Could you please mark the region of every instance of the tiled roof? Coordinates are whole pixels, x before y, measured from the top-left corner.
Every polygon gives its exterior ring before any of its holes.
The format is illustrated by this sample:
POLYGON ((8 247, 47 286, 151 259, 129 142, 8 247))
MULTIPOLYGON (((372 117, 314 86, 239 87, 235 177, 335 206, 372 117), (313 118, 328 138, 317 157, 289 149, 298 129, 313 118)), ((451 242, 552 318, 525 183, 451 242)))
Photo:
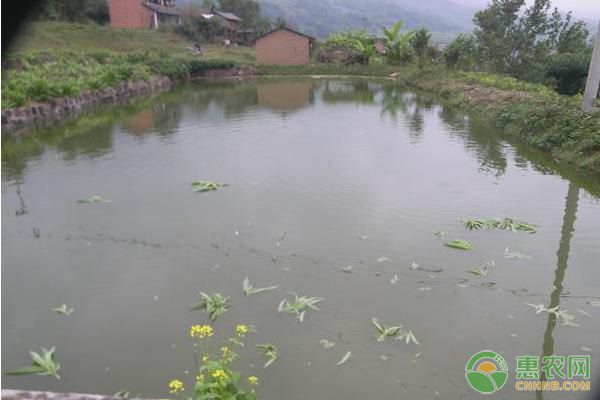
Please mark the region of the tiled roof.
POLYGON ((215 14, 216 14, 227 20, 233 21, 237 21, 238 22, 243 20, 234 14, 227 12, 216 11, 215 14))
POLYGON ((152 10, 157 12, 158 13, 168 15, 179 16, 180 14, 175 8, 167 7, 166 7, 152 3, 143 3, 143 5, 152 10))
POLYGON ((257 40, 268 35, 281 29, 286 30, 293 33, 307 38, 311 41, 317 40, 313 37, 303 33, 299 32, 287 27, 283 25, 264 33, 256 38, 256 40, 257 40))

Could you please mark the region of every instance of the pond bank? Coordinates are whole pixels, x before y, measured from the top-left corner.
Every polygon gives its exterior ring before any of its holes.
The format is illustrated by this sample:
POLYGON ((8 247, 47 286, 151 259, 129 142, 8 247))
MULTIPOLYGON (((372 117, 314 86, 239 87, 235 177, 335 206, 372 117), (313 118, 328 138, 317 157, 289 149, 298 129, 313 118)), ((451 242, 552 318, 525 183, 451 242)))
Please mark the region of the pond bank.
POLYGON ((124 81, 120 82, 115 85, 97 90, 91 90, 83 92, 76 96, 63 97, 43 102, 34 102, 22 107, 10 108, 2 111, 2 120, 1 124, 3 135, 13 133, 34 126, 44 126, 63 119, 70 119, 103 105, 124 102, 134 98, 162 92, 170 89, 173 84, 199 76, 212 78, 255 76, 255 69, 251 67, 234 67, 232 68, 217 68, 204 70, 200 75, 189 75, 182 79, 177 79, 166 76, 154 76, 146 80, 124 81))
POLYGON ((4 400, 123 400, 122 397, 109 396, 92 394, 70 393, 61 393, 41 391, 28 391, 4 389, 1 392, 1 399, 4 400))

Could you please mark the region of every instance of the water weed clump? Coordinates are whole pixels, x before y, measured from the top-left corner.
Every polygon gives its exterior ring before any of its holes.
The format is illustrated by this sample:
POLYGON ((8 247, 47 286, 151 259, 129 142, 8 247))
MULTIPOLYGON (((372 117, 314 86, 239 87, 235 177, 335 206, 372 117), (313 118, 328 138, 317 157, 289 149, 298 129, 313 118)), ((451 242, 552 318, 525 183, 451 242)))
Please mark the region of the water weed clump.
POLYGON ((257 345, 257 347, 260 351, 262 355, 266 357, 267 359, 266 363, 264 364, 264 368, 267 368, 269 366, 278 359, 279 355, 277 347, 271 344, 268 343, 266 344, 257 345))
POLYGON ((471 219, 461 220, 467 230, 491 229, 508 230, 513 232, 520 231, 532 234, 537 232, 536 225, 518 219, 506 217, 508 218, 471 219))
POLYGON ((60 369, 60 364, 56 362, 54 358, 55 354, 55 348, 53 347, 49 350, 42 348, 42 353, 41 355, 30 350, 30 354, 33 361, 33 365, 6 372, 5 375, 29 375, 52 376, 59 380, 61 379, 58 373, 60 369))
POLYGON ((227 184, 211 181, 201 180, 197 180, 199 181, 194 181, 191 183, 192 189, 195 192, 200 192, 215 191, 224 187, 228 186, 227 184))
POLYGON ((73 313, 74 309, 73 307, 69 307, 65 304, 63 304, 59 306, 52 309, 52 311, 66 316, 70 316, 73 313))
POLYGON ((472 250, 473 246, 472 245, 469 241, 459 239, 455 239, 448 242, 445 242, 444 245, 451 248, 463 250, 472 250))
POLYGON ((182 399, 191 400, 223 399, 242 400, 256 400, 255 388, 259 383, 259 379, 255 376, 248 376, 244 385, 241 373, 232 369, 231 365, 239 357, 235 350, 235 346, 242 345, 247 334, 253 330, 247 325, 237 325, 232 336, 221 344, 217 350, 213 349, 212 338, 215 330, 209 325, 192 325, 190 329, 190 336, 195 342, 195 357, 197 368, 195 375, 195 381, 188 393, 184 395, 186 387, 183 381, 177 378, 172 380, 168 383, 169 394, 182 395, 182 399))
POLYGON ((258 294, 266 291, 270 291, 278 288, 278 286, 272 286, 260 288, 254 288, 247 277, 245 277, 242 283, 242 288, 245 295, 245 296, 249 296, 254 294, 258 294))
POLYGON ((208 313, 211 321, 214 321, 218 317, 222 315, 229 310, 229 303, 230 297, 223 296, 221 293, 215 293, 210 295, 203 292, 199 292, 201 297, 197 305, 195 305, 191 310, 203 310, 208 313))
POLYGON ((309 309, 316 310, 320 310, 316 305, 325 299, 318 297, 311 297, 299 296, 295 293, 290 293, 294 296, 294 300, 283 299, 280 303, 278 307, 278 312, 283 312, 295 314, 297 315, 297 319, 301 322, 304 320, 305 312, 309 309))

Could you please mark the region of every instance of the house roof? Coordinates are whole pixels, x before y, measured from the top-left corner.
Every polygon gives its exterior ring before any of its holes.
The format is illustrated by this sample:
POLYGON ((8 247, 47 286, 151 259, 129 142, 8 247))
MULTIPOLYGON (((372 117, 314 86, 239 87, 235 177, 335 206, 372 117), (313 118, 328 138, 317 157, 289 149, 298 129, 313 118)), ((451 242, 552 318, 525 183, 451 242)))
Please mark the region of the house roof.
POLYGON ((315 41, 317 40, 313 37, 308 35, 294 30, 283 25, 278 27, 277 27, 269 31, 264 33, 256 38, 256 40, 258 40, 275 32, 279 30, 286 30, 290 32, 307 38, 311 41, 315 41))
POLYGON ((181 14, 175 8, 162 6, 152 3, 143 3, 143 5, 152 10, 160 14, 170 15, 174 16, 178 16, 181 14))
POLYGON ((227 20, 239 22, 243 20, 234 14, 227 12, 215 11, 215 15, 216 14, 227 20))

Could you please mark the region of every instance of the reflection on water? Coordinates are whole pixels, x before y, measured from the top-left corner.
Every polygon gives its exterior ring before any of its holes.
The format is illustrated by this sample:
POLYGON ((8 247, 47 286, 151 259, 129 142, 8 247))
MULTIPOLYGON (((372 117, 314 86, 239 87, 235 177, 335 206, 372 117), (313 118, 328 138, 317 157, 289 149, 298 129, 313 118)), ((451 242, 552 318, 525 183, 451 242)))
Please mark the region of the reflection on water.
MULTIPOLYGON (((577 354, 581 347, 592 348, 592 371, 600 367, 596 354, 599 349, 600 311, 589 304, 598 299, 597 261, 600 257, 599 180, 553 162, 546 155, 500 135, 485 120, 468 115, 427 94, 415 93, 388 80, 297 79, 200 82, 133 104, 97 113, 42 133, 3 140, 2 153, 2 293, 2 356, 7 368, 24 364, 28 350, 55 344, 65 377, 59 382, 36 377, 6 378, 5 387, 108 393, 124 389, 150 397, 166 397, 165 382, 192 368, 186 325, 207 322, 204 315, 188 311, 200 290, 231 295, 233 308, 215 324, 218 333, 241 321, 258 325, 257 343, 269 341, 279 346, 281 358, 265 371, 250 342, 238 367, 261 378, 260 396, 264 399, 327 399, 466 398, 475 396, 464 380, 464 363, 474 353, 487 347, 502 354, 512 367, 515 355, 532 354, 577 354), (465 231, 458 220, 469 217, 515 216, 541 225, 534 236, 502 231, 465 231), (287 292, 326 297, 321 307, 301 324, 274 311, 287 292), (422 345, 375 341, 370 321, 372 317, 411 328, 422 345), (525 303, 540 303, 588 312, 577 316, 578 327, 566 327, 533 312, 525 303), (193 194, 188 184, 195 179, 213 179, 230 184, 215 193, 193 194), (279 284, 278 290, 246 298, 239 289, 245 275, 257 286, 279 284), (474 251, 463 252, 447 248, 432 233, 442 229, 449 239, 471 240, 474 251), (58 318, 48 309, 63 302, 76 307, 70 318, 58 318), (467 271, 494 259, 496 266, 488 276, 474 276, 467 271), (75 202, 94 194, 113 200, 109 203, 82 205, 75 202), (520 260, 504 258, 505 247, 532 257, 520 260), (348 350, 354 355, 344 366, 335 365, 348 350), (318 345, 322 338, 337 344, 326 351, 318 345), (423 269, 410 270, 413 261, 423 269)), ((534 398, 533 394, 511 392, 511 380, 503 391, 506 398, 534 398)), ((544 393, 544 399, 560 399, 559 395, 544 393)))

